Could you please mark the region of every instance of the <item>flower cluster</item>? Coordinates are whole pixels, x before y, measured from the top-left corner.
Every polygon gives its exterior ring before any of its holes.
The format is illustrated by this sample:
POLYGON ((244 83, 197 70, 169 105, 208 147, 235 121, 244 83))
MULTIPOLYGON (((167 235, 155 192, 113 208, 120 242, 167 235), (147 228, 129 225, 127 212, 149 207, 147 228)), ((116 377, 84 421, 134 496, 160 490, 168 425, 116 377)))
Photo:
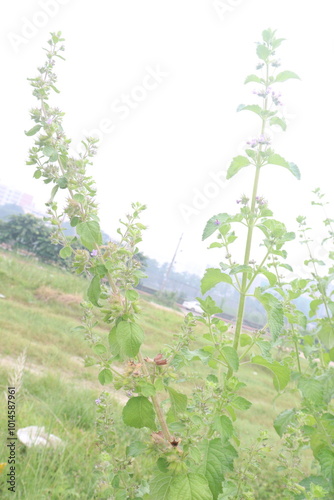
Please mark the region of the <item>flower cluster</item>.
POLYGON ((247 205, 249 201, 249 199, 246 195, 242 195, 241 199, 236 200, 236 203, 239 204, 241 203, 243 205, 247 205))
POLYGON ((247 141, 247 144, 252 148, 254 148, 259 145, 269 145, 270 143, 270 138, 265 136, 262 133, 258 138, 254 138, 249 141, 247 141))
POLYGON ((273 101, 276 106, 281 106, 284 104, 280 101, 281 93, 272 91, 271 96, 271 97, 273 101))
POLYGON ((268 204, 267 200, 263 199, 265 198, 261 196, 256 196, 256 202, 257 204, 263 206, 261 205, 266 205, 268 204))
POLYGON ((271 87, 269 87, 259 90, 253 90, 253 94, 254 94, 260 97, 265 98, 269 95, 271 91, 271 87))

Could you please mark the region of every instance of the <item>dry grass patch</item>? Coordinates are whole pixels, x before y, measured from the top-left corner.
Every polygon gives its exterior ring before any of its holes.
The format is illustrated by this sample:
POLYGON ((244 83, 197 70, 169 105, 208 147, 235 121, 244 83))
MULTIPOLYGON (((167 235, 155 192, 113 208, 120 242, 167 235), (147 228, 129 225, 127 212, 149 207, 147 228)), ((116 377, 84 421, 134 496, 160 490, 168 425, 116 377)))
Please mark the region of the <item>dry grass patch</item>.
POLYGON ((46 286, 40 286, 34 293, 37 298, 42 301, 47 302, 56 302, 62 304, 68 305, 73 304, 79 305, 83 300, 82 296, 77 294, 67 294, 46 286))

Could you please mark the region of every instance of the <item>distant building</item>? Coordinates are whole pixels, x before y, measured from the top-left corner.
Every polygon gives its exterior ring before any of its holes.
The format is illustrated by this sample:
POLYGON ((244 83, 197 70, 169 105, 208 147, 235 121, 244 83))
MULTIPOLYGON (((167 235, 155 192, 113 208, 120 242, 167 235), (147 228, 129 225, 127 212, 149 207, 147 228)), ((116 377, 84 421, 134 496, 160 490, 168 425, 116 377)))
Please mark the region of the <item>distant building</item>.
POLYGON ((5 185, 0 184, 0 205, 16 205, 22 207, 25 213, 30 213, 38 217, 44 217, 44 214, 36 210, 33 203, 33 196, 27 193, 22 192, 5 185))

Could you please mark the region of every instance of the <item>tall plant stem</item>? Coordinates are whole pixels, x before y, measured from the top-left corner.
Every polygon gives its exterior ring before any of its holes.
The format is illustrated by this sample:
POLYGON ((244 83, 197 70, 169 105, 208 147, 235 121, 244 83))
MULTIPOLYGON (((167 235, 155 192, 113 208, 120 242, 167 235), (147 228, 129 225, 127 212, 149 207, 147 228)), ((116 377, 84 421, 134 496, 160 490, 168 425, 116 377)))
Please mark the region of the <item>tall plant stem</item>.
MULTIPOLYGON (((254 216, 255 212, 256 198, 258 189, 260 173, 260 169, 262 165, 261 158, 262 145, 260 145, 258 151, 256 162, 256 168, 252 192, 250 220, 248 226, 247 237, 243 264, 247 267, 249 264, 255 218, 254 216)), ((246 295, 248 287, 247 271, 242 274, 242 280, 241 284, 236 326, 233 348, 236 350, 238 349, 240 337, 242 329, 244 315, 246 295)), ((266 118, 262 118, 261 136, 264 134, 266 126, 266 118)), ((232 376, 233 372, 232 368, 229 367, 227 374, 227 379, 232 376)), ((266 89, 268 85, 268 64, 266 64, 266 89)), ((267 98, 264 98, 264 103, 263 110, 267 111, 267 98)))

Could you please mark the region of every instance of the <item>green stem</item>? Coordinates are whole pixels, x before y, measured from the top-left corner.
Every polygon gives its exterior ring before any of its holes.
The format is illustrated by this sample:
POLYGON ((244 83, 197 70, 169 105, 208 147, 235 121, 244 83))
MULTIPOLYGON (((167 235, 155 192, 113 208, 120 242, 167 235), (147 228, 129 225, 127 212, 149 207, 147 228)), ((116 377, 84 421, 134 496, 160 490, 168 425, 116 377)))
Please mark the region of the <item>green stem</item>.
MULTIPOLYGON (((172 442, 172 437, 170 433, 166 422, 162 411, 157 398, 156 396, 151 396, 151 400, 155 409, 156 414, 160 424, 164 437, 168 442, 172 442)), ((137 355, 139 362, 141 363, 144 374, 148 377, 150 376, 149 372, 147 368, 144 360, 140 352, 137 355)))

